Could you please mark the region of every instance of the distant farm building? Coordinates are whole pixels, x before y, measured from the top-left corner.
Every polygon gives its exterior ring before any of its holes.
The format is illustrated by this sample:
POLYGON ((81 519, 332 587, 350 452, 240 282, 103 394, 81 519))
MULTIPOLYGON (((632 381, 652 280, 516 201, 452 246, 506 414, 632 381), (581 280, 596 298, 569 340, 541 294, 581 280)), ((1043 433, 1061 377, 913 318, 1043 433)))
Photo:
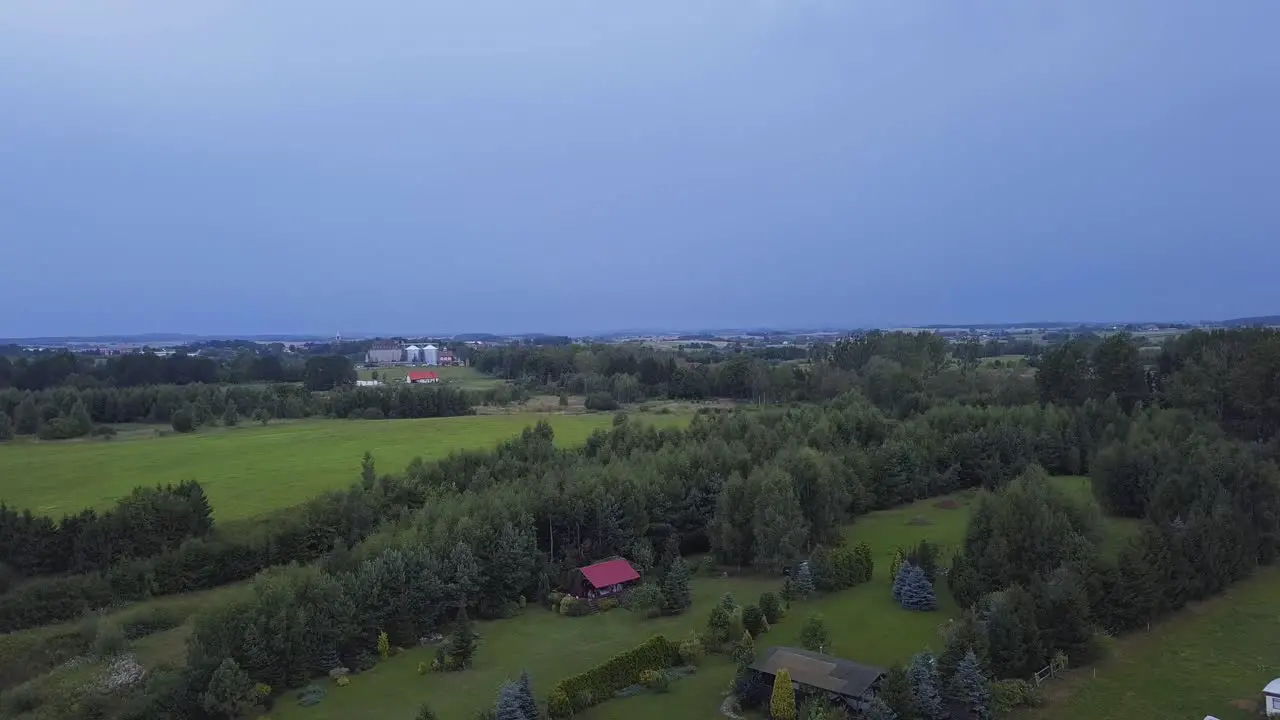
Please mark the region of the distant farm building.
POLYGON ((438 350, 436 346, 432 344, 428 344, 421 349, 421 357, 420 359, 423 364, 430 366, 434 366, 439 364, 438 350))
POLYGON ((456 357, 453 351, 445 349, 438 352, 438 357, 439 365, 450 366, 456 364, 456 357))
POLYGON ((356 380, 356 387, 372 387, 379 386, 383 384, 380 380, 356 380))
POLYGON ((410 371, 406 376, 406 382, 412 384, 421 384, 438 383, 440 379, 437 373, 429 371, 410 371))
POLYGON ((403 349, 400 344, 393 341, 380 340, 375 342, 366 353, 366 363, 397 363, 402 361, 403 355, 403 349))
POLYGON ((577 569, 573 574, 570 585, 570 593, 578 597, 596 598, 619 594, 640 581, 640 575, 626 559, 616 558, 577 569))
POLYGON ((422 348, 415 345, 410 345, 405 348, 405 361, 411 363, 416 363, 422 361, 422 348))
POLYGON ((786 669, 789 673, 798 694, 805 698, 823 698, 844 704, 855 712, 861 712, 875 695, 885 674, 885 670, 798 648, 778 646, 770 649, 749 668, 768 678, 770 684, 779 670, 786 669))

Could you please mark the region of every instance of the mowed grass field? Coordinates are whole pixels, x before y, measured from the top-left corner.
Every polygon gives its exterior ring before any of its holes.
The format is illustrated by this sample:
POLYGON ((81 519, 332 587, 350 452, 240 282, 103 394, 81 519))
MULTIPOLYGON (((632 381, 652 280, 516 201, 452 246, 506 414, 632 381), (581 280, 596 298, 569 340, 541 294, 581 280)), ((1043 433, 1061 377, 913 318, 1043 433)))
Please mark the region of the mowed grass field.
POLYGON ((378 379, 390 383, 403 381, 409 371, 432 371, 439 375, 443 384, 465 389, 485 390, 504 383, 505 381, 487 376, 472 367, 460 366, 390 366, 388 367, 366 368, 358 369, 358 377, 362 380, 374 379, 375 372, 378 379))
MULTIPOLYGON (((401 472, 412 458, 436 459, 458 449, 487 449, 544 419, 553 426, 558 446, 581 445, 593 431, 611 426, 612 414, 506 414, 386 421, 321 420, 274 423, 265 427, 247 424, 234 428, 208 428, 194 434, 99 441, 0 443, 0 502, 56 517, 88 507, 107 507, 134 488, 191 479, 199 480, 208 495, 218 521, 236 520, 301 503, 323 491, 345 487, 358 479, 363 452, 371 451, 380 472, 401 472)), ((638 416, 636 421, 674 425, 688 423, 688 414, 638 416)))

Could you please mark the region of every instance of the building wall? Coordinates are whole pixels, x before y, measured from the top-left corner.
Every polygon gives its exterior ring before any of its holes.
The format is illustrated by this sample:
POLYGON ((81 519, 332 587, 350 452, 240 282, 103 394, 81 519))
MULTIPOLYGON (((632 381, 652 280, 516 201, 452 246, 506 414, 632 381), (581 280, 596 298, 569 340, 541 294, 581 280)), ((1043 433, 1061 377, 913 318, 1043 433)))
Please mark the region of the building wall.
POLYGON ((384 363, 401 362, 403 351, 397 348, 395 349, 371 349, 366 354, 366 362, 384 363))

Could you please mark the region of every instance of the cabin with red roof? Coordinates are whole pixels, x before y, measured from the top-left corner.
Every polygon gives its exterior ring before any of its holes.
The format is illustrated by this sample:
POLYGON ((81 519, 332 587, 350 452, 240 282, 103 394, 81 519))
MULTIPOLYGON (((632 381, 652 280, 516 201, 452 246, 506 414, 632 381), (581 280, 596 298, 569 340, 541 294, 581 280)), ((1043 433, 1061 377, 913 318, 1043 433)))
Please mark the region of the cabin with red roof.
POLYGON ((577 569, 572 576, 569 589, 571 594, 577 597, 598 598, 616 595, 623 592, 640 581, 640 575, 628 561, 622 558, 615 558, 577 569))
POLYGON ((428 383, 435 383, 439 382, 439 377, 437 373, 432 371, 409 371, 406 376, 406 382, 411 384, 428 383))

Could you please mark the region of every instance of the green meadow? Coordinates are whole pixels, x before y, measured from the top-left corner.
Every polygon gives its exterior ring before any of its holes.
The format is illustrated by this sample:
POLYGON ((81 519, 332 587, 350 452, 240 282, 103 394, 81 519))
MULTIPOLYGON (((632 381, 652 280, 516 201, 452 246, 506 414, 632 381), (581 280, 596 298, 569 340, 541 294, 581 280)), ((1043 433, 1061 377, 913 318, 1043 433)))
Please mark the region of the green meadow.
MULTIPOLYGON (((236 520, 304 502, 322 492, 342 488, 358 479, 363 452, 372 452, 380 472, 399 472, 415 457, 440 458, 455 450, 489 448, 543 419, 552 424, 558 445, 568 447, 583 443, 593 431, 611 426, 611 414, 558 415, 529 413, 386 421, 318 420, 273 423, 265 427, 249 423, 233 428, 206 428, 189 435, 134 432, 109 441, 87 440, 52 442, 24 441, 0 444, 0 502, 56 517, 88 507, 105 508, 134 488, 191 479, 199 481, 206 490, 218 521, 236 520)), ((679 425, 688 421, 688 415, 644 415, 644 422, 679 425)))

